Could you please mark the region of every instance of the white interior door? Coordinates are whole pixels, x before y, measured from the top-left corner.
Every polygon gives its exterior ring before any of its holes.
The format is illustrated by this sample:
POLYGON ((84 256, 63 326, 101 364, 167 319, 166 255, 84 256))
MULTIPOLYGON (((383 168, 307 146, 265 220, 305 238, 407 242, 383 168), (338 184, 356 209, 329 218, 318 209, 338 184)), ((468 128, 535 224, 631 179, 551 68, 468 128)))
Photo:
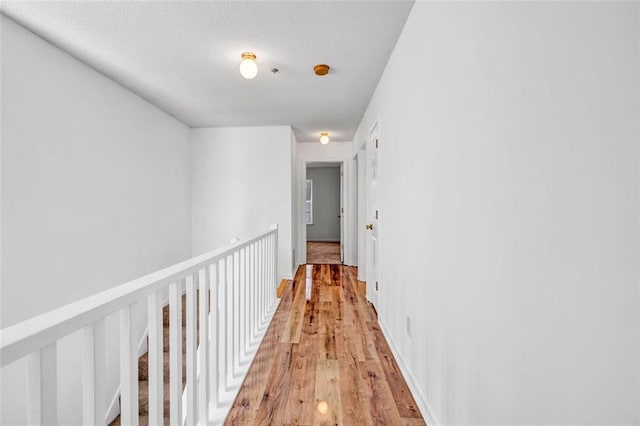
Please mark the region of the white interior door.
POLYGON ((367 199, 369 208, 367 213, 368 223, 366 226, 368 231, 368 257, 369 261, 367 265, 367 296, 370 302, 375 306, 379 306, 379 293, 380 289, 379 276, 379 202, 379 143, 378 126, 376 122, 370 133, 369 146, 367 150, 369 154, 368 193, 367 199))

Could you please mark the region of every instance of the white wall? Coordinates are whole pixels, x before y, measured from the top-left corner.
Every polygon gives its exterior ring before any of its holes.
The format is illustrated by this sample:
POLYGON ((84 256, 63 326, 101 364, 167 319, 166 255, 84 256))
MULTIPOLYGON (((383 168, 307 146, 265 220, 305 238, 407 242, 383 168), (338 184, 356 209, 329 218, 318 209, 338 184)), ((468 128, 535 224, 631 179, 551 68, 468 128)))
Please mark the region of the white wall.
POLYGON ((354 139, 361 142, 377 117, 380 123, 380 319, 412 381, 423 410, 429 404, 432 424, 639 424, 639 269, 639 18, 638 3, 485 3, 419 3, 415 5, 354 139), (411 316, 412 334, 406 333, 406 317, 411 316))
POLYGON ((279 227, 278 273, 279 279, 292 277, 292 223, 291 128, 287 126, 265 127, 235 127, 190 129, 191 160, 192 236, 192 254, 197 255, 212 249, 229 244, 230 239, 234 237, 244 238, 256 235, 269 229, 270 224, 277 223, 279 227))
POLYGON ((313 223, 306 226, 307 234, 307 241, 323 241, 340 242, 340 167, 332 166, 334 167, 307 167, 306 180, 312 180, 313 200, 312 206, 313 212, 313 223))
MULTIPOLYGON (((189 254, 189 195, 187 127, 127 90, 2 16, 2 266, 2 328, 187 258, 189 254)), ((79 369, 78 335, 73 335, 59 347, 59 372, 60 424, 79 424, 81 420, 81 395, 79 369)), ((25 380, 23 364, 17 363, 2 370, 2 424, 25 424, 25 380)), ((109 403, 118 386, 117 336, 110 332, 107 376, 109 403)), ((136 328, 140 336, 143 327, 141 321, 136 328)))
POLYGON ((357 246, 356 242, 355 229, 356 216, 350 212, 356 212, 355 199, 352 195, 356 190, 357 179, 353 177, 352 154, 352 142, 336 142, 323 145, 318 142, 297 143, 296 166, 294 170, 296 183, 294 203, 300 207, 294 220, 294 225, 297 230, 297 238, 296 251, 298 265, 306 262, 306 226, 304 221, 302 205, 304 198, 304 190, 303 181, 306 174, 306 163, 313 162, 340 162, 345 161, 344 176, 344 188, 343 197, 345 209, 344 218, 345 222, 344 261, 346 265, 355 265, 357 246))

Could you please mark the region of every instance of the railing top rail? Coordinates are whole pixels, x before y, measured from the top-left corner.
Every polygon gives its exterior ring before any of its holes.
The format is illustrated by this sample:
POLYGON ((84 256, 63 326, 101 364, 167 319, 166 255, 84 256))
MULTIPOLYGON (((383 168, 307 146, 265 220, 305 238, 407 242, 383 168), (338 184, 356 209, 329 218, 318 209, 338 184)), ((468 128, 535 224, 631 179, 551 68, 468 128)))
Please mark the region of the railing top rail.
POLYGON ((277 232, 277 225, 272 225, 270 230, 245 240, 241 240, 184 261, 85 298, 0 330, 0 367, 7 365, 50 343, 81 329, 95 321, 139 300, 151 293, 169 285, 252 244, 257 241, 277 232))

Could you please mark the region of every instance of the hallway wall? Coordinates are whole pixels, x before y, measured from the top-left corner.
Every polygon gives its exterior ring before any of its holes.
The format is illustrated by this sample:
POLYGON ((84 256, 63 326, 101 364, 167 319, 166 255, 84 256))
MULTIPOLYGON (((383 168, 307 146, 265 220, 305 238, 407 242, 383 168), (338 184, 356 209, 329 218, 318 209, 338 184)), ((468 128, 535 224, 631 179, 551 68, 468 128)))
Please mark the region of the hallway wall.
POLYGON ((307 226, 307 241, 327 241, 340 242, 340 220, 338 216, 340 212, 340 167, 333 167, 307 167, 307 180, 312 180, 313 194, 313 224, 307 226))
POLYGON ((638 424, 639 418, 639 168, 639 5, 635 3, 473 3, 417 2, 414 7, 357 132, 355 150, 366 137, 374 121, 380 118, 380 319, 412 384, 429 424, 638 424))
POLYGON ((293 239, 292 234, 292 135, 291 126, 269 126, 264 127, 237 127, 199 128, 190 130, 192 223, 192 255, 198 255, 210 250, 228 245, 232 237, 245 238, 250 237, 269 229, 271 223, 279 224, 278 278, 292 278, 293 239))
MULTIPOLYGON (((189 255, 189 169, 187 127, 146 101, 0 14, 2 35, 2 166, 2 232, 1 323, 5 327, 186 259, 189 255)), ((61 340, 58 346, 59 376, 59 423, 65 425, 82 424, 81 409, 80 332, 61 340)), ((26 363, 19 361, 2 369, 2 402, 0 423, 9 425, 26 424, 26 363)), ((107 407, 114 396, 118 385, 118 343, 107 356, 107 407)), ((146 323, 145 306, 134 307, 134 336, 141 337, 146 323)), ((107 318, 107 340, 118 342, 117 315, 107 318)))

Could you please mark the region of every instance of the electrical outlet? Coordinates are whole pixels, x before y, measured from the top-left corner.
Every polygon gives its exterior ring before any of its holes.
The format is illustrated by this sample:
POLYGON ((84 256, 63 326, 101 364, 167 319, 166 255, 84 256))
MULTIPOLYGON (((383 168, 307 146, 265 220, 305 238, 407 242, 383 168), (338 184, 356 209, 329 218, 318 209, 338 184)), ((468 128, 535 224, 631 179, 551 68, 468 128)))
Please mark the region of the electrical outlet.
POLYGON ((411 336, 411 320, 409 316, 407 316, 406 319, 406 330, 408 335, 411 336))

